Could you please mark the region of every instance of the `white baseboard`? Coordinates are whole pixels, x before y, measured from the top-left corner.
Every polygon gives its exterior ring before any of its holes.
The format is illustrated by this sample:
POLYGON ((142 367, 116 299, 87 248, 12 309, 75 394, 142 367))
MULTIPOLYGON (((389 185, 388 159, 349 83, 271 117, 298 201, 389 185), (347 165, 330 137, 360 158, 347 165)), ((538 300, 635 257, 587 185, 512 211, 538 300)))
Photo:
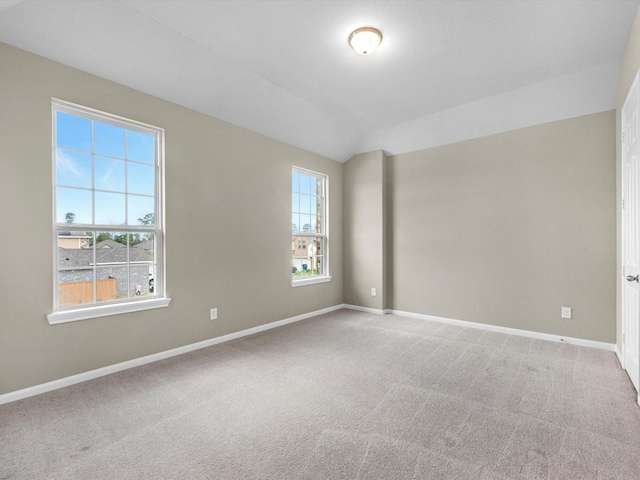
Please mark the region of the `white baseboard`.
POLYGON ((583 339, 518 329, 466 321, 434 316, 401 311, 392 309, 388 309, 384 312, 402 316, 409 317, 461 326, 486 330, 515 335, 544 340, 571 344, 575 345, 601 349, 613 352, 616 352, 616 345, 608 343, 583 339))
POLYGON ((0 395, 0 405, 8 403, 69 386, 93 379, 179 355, 261 332, 296 322, 344 308, 343 303, 334 306, 288 318, 214 338, 134 359, 78 374, 41 384, 0 395))
POLYGON ((618 348, 617 343, 615 346, 615 353, 618 359, 620 365, 624 370, 624 364, 622 354, 620 350, 618 348))
POLYGON ((376 314, 390 314, 474 328, 487 330, 533 338, 566 343, 612 351, 621 359, 621 355, 615 344, 594 341, 491 325, 389 309, 383 310, 346 304, 339 304, 327 308, 303 314, 214 338, 119 363, 34 386, 0 395, 0 405, 48 392, 121 371, 161 360, 268 330, 323 314, 332 312, 343 308, 376 314))
POLYGON ((343 308, 370 313, 374 314, 378 314, 382 315, 388 312, 385 310, 359 306, 355 305, 347 304, 343 304, 343 308))

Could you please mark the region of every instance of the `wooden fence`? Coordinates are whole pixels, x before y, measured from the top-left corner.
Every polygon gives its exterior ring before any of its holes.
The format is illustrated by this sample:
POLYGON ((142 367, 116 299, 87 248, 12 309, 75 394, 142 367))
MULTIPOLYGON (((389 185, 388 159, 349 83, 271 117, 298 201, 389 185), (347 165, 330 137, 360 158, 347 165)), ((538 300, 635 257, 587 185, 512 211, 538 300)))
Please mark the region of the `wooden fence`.
MULTIPOLYGON (((93 281, 77 281, 73 282, 60 283, 58 286, 59 300, 59 306, 77 305, 82 304, 93 303, 93 281)), ((116 299, 116 278, 97 280, 97 301, 107 301, 116 299)))

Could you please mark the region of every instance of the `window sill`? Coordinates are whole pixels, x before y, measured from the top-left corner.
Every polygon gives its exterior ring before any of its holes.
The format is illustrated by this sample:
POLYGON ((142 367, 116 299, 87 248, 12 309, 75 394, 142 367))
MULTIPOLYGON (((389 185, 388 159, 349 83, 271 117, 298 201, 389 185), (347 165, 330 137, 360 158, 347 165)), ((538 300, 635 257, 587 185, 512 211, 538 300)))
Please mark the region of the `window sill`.
POLYGON ((330 276, 320 276, 318 277, 314 277, 296 280, 292 280, 291 285, 292 287, 296 287, 301 286, 313 284, 323 283, 331 281, 332 277, 330 276))
POLYGON ((66 310, 51 313, 46 315, 47 321, 51 325, 76 321, 119 314, 159 308, 168 307, 172 298, 155 298, 157 299, 143 300, 133 302, 105 305, 93 306, 85 308, 66 310))

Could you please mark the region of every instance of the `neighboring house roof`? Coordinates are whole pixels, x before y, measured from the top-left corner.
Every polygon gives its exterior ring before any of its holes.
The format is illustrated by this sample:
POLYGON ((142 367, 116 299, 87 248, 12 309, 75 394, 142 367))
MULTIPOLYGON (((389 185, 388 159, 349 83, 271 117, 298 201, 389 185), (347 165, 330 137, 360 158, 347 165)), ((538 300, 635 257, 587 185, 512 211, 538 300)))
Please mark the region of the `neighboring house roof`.
MULTIPOLYGON (((96 244, 96 265, 102 264, 125 263, 127 260, 127 250, 125 246, 117 242, 110 240, 96 244), (114 246, 111 244, 107 247, 99 245, 107 242, 113 242, 114 246)), ((92 266, 94 261, 92 248, 70 249, 59 247, 59 267, 83 267, 92 266)), ((145 249, 139 248, 129 248, 129 262, 149 262, 153 261, 153 254, 148 253, 145 249)))
POLYGON ((87 233, 79 232, 63 231, 59 231, 58 234, 59 237, 74 237, 87 238, 91 238, 91 236, 86 234, 87 233))
POLYGON ((133 246, 133 248, 137 248, 147 250, 153 250, 154 248, 154 242, 151 240, 143 240, 143 241, 133 246))
POLYGON ((119 248, 124 246, 124 245, 120 243, 110 239, 109 239, 96 243, 96 249, 113 248, 119 248))

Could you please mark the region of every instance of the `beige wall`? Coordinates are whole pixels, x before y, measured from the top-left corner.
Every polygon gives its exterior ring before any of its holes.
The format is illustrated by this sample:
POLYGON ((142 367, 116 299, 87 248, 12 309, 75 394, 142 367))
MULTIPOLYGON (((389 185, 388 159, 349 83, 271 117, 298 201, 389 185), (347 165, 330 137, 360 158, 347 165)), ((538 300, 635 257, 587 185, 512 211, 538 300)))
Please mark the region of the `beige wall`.
POLYGON ((345 261, 344 266, 345 282, 344 303, 381 310, 385 308, 386 273, 385 254, 385 238, 386 165, 387 158, 383 151, 376 151, 355 155, 345 164, 344 175, 345 188, 344 195, 344 219, 345 261), (377 288, 377 296, 371 296, 371 288, 377 288))
POLYGON ((18 247, 6 235, 0 236, 1 261, 0 278, 0 394, 7 392, 334 305, 343 303, 342 252, 343 164, 332 161, 6 45, 0 43, 0 201, 3 206, 3 224, 19 232, 23 240, 18 247), (167 293, 173 300, 168 308, 50 326, 44 316, 51 311, 53 287, 51 117, 51 97, 69 101, 164 128, 166 132, 166 205, 167 293), (291 287, 290 187, 292 165, 328 174, 330 188, 331 282, 295 288, 291 287), (219 320, 209 321, 209 308, 218 307, 219 320))
POLYGON ((622 331, 621 284, 623 277, 621 269, 621 243, 622 239, 621 234, 621 222, 622 216, 620 203, 621 199, 621 132, 620 128, 621 112, 625 99, 640 66, 640 9, 639 7, 622 59, 621 64, 617 99, 616 118, 616 164, 617 192, 616 196, 617 208, 617 259, 616 263, 617 267, 617 294, 616 298, 617 312, 617 320, 616 324, 617 334, 617 345, 620 352, 622 351, 622 331))
POLYGON ((541 125, 417 152, 389 157, 390 212, 393 241, 389 275, 393 309, 612 343, 616 339, 615 317, 615 126, 613 111, 541 125), (573 320, 560 319, 561 306, 573 307, 573 320))

